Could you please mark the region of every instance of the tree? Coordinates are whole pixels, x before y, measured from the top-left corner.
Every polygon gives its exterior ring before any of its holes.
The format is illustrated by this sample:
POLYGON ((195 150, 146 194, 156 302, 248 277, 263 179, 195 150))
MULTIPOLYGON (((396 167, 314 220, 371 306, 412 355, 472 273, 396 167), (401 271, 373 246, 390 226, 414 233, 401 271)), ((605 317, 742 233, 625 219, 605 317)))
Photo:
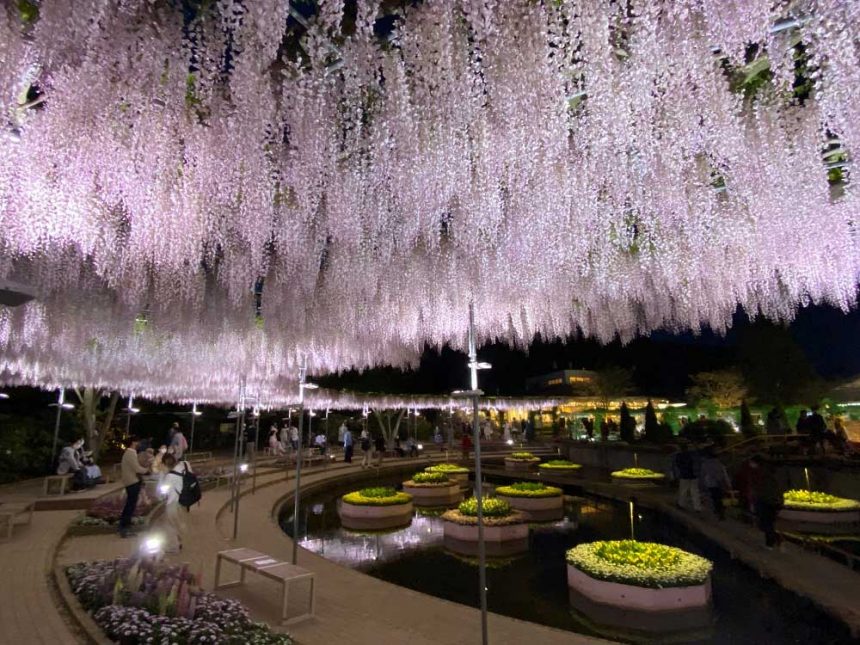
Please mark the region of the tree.
POLYGON ((92 453, 94 461, 97 461, 105 438, 109 431, 114 418, 119 396, 118 392, 110 393, 106 407, 102 408, 102 402, 108 397, 108 393, 95 388, 74 388, 80 403, 78 413, 85 430, 85 438, 87 447, 92 453))
POLYGON ((398 436, 399 427, 404 416, 406 409, 401 409, 396 412, 389 410, 374 410, 373 412, 386 443, 386 446, 390 448, 394 443, 395 436, 398 436))
POLYGON ((720 409, 732 408, 740 404, 747 393, 742 374, 736 370, 716 370, 718 371, 699 372, 691 377, 694 384, 687 391, 688 398, 694 403, 698 404, 709 401, 716 405, 720 409))
POLYGON ((753 421, 751 413, 745 398, 741 403, 740 418, 740 427, 741 431, 745 437, 752 437, 758 434, 758 431, 753 421))
POLYGON ((660 425, 652 402, 649 398, 645 412, 644 437, 648 442, 658 443, 660 432, 660 425))
POLYGON ((620 423, 619 430, 621 440, 629 443, 633 443, 635 436, 636 423, 630 412, 626 402, 622 402, 620 410, 620 423))
POLYGON ((627 369, 614 366, 609 366, 596 371, 595 375, 588 388, 589 392, 598 398, 602 409, 607 410, 611 400, 631 393, 633 389, 632 370, 627 369))

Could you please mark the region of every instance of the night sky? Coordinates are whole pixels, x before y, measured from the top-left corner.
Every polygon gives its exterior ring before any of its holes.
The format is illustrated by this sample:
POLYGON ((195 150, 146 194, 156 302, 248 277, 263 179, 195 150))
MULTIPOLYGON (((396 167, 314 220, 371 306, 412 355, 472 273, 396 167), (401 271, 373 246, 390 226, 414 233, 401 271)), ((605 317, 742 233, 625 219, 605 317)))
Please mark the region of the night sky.
MULTIPOLYGON (((493 363, 493 369, 481 374, 482 389, 491 394, 514 395, 524 393, 526 377, 558 369, 597 369, 604 366, 616 365, 633 369, 635 384, 642 393, 679 398, 690 384, 689 375, 701 371, 733 367, 747 360, 757 360, 762 338, 777 339, 769 357, 777 370, 782 352, 793 351, 826 381, 837 383, 860 374, 860 312, 854 310, 847 314, 828 306, 810 306, 800 311, 797 317, 787 328, 764 321, 750 321, 741 311, 736 315, 733 326, 725 337, 708 331, 699 335, 656 332, 625 345, 618 342, 603 346, 594 341, 578 338, 549 342, 536 338, 526 352, 500 344, 485 345, 479 351, 479 358, 493 363)), ((357 390, 399 393, 444 393, 465 386, 465 355, 446 347, 439 351, 429 347, 423 354, 420 365, 416 370, 403 372, 389 368, 377 369, 359 373, 353 371, 322 379, 325 385, 357 390)))

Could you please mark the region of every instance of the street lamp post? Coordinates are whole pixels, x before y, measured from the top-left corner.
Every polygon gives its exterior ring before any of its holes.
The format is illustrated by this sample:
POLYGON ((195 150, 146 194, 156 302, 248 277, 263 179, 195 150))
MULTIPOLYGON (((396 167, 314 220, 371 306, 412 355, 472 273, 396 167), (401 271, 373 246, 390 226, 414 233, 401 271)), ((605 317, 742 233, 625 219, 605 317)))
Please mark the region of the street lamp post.
POLYGON ((191 418, 190 438, 189 447, 189 452, 193 454, 194 448, 194 443, 195 425, 196 417, 201 415, 202 413, 197 410, 197 403, 195 402, 192 407, 191 418))
POLYGON ((60 388, 58 391, 58 398, 57 403, 52 404, 48 407, 56 407, 57 409, 51 456, 51 466, 58 457, 56 448, 58 443, 58 439, 62 410, 65 409, 72 409, 74 408, 73 404, 64 402, 64 389, 60 388))
POLYGON ((258 460, 259 435, 260 423, 260 415, 259 404, 254 410, 253 414, 255 421, 255 438, 253 456, 253 472, 252 493, 254 493, 256 488, 257 462, 258 460))
POLYGON ((238 531, 239 502, 240 484, 241 479, 239 466, 240 452, 240 437, 244 421, 245 395, 245 381, 243 377, 240 384, 239 400, 237 404, 236 421, 236 427, 234 443, 234 463, 232 484, 231 491, 231 505, 234 516, 233 533, 233 540, 237 539, 238 531))
POLYGON ((491 364, 477 361, 474 315, 474 305, 470 301, 469 310, 469 330, 468 337, 470 384, 470 390, 455 392, 455 395, 471 398, 472 402, 473 422, 473 440, 475 452, 475 485, 474 494, 477 504, 478 550, 479 556, 479 589, 481 610, 482 640, 483 645, 488 645, 487 591, 486 582, 486 552, 484 534, 482 477, 481 462, 481 446, 479 424, 479 400, 483 393, 478 387, 478 370, 489 369, 491 364))
POLYGON ((306 374, 307 370, 306 359, 304 357, 299 373, 299 422, 298 443, 296 457, 296 469, 294 503, 294 519, 293 534, 292 563, 293 565, 297 564, 297 550, 299 535, 300 485, 302 457, 303 421, 304 413, 304 391, 307 389, 317 389, 319 386, 313 383, 306 382, 306 374))

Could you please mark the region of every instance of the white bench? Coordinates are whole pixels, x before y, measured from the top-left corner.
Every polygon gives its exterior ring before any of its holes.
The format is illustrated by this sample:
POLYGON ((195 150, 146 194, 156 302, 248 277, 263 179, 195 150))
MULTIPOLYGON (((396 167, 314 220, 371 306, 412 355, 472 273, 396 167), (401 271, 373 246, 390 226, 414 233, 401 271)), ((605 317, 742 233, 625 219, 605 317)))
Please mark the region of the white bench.
POLYGON ((44 482, 44 495, 47 496, 51 494, 51 489, 53 488, 57 489, 57 494, 61 495, 65 494, 67 488, 71 489, 72 474, 64 474, 60 475, 50 475, 45 477, 44 482), (59 486, 54 486, 56 484, 59 486))
POLYGON ((282 599, 281 620, 282 624, 291 624, 314 616, 315 610, 315 586, 314 573, 300 567, 282 561, 252 549, 244 548, 239 548, 219 552, 217 556, 215 576, 215 590, 244 584, 246 571, 250 571, 275 581, 282 585, 282 599), (301 614, 288 619, 287 614, 290 587, 291 583, 305 580, 309 582, 309 608, 307 613, 301 614), (228 562, 240 567, 240 576, 238 580, 221 584, 220 579, 222 562, 228 562))
POLYGON ((11 539, 13 528, 16 524, 21 525, 30 525, 35 507, 35 502, 27 502, 25 503, 4 503, 0 504, 0 525, 5 521, 6 527, 6 532, 5 539, 11 539), (16 522, 17 517, 26 515, 26 520, 21 522, 16 522))

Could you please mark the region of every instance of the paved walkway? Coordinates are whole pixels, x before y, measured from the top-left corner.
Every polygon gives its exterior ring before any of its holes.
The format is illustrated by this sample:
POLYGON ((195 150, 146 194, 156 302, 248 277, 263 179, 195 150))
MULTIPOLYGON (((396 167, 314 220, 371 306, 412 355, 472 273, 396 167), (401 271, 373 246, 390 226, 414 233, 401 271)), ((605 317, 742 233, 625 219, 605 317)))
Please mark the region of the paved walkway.
MULTIPOLYGON (((478 610, 400 587, 335 564, 302 549, 298 564, 314 571, 317 582, 317 618, 291 626, 289 630, 301 644, 348 643, 358 645, 402 644, 417 645, 457 645, 480 642, 480 614, 478 610)), ((241 499, 239 538, 235 543, 227 537, 232 535, 233 517, 229 511, 218 513, 229 500, 229 489, 205 492, 202 506, 191 511, 185 538, 186 552, 172 559, 189 563, 193 571, 202 571, 204 587, 212 588, 217 551, 240 546, 250 547, 283 560, 290 560, 292 542, 278 527, 272 513, 278 501, 293 490, 293 479, 287 481, 278 473, 258 477, 258 485, 270 484, 241 499)), ((502 616, 491 614, 489 624, 493 645, 519 645, 530 642, 552 645, 608 642, 502 616)), ((61 563, 128 555, 137 545, 112 536, 71 537, 64 545, 58 557, 61 563)), ((246 587, 227 590, 226 594, 241 599, 251 610, 254 618, 277 624, 279 591, 273 584, 249 575, 246 587)), ((303 484, 313 484, 329 478, 340 478, 360 472, 360 467, 339 465, 303 473, 303 484)), ((427 460, 396 460, 389 463, 388 468, 401 468, 409 463, 422 464, 427 460)))

